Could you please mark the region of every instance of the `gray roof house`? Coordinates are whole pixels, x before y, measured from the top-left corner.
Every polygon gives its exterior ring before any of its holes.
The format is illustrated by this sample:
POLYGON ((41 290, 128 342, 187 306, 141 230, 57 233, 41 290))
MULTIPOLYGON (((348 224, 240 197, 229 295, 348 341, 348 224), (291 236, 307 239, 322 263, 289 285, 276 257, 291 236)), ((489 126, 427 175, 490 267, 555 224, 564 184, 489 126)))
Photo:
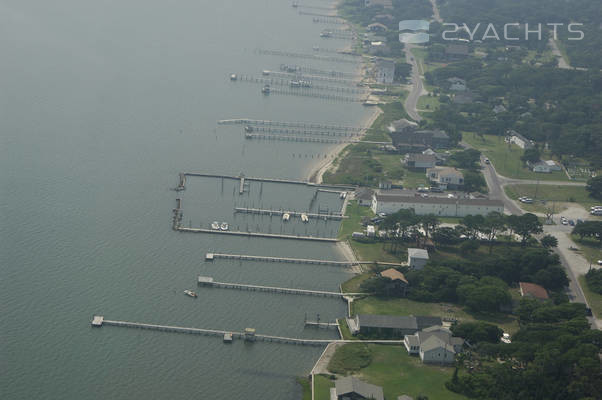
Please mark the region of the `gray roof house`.
POLYGON ((411 268, 419 270, 425 266, 429 259, 428 251, 423 249, 413 248, 408 248, 408 264, 411 268))
POLYGON ((431 168, 435 167, 437 161, 437 157, 435 155, 419 153, 411 153, 406 155, 404 158, 404 162, 407 167, 411 168, 424 169, 431 168))
POLYGON ((379 59, 376 64, 376 82, 383 84, 388 84, 393 83, 395 72, 395 65, 394 61, 390 60, 379 59))
POLYGON ((384 400, 384 395, 382 387, 367 383, 354 377, 346 377, 335 380, 336 400, 356 400, 365 399, 384 400))
POLYGON ((425 328, 441 325, 442 322, 440 317, 420 316, 396 316, 384 315, 363 314, 357 315, 353 318, 347 318, 348 325, 352 334, 356 335, 357 333, 368 334, 379 334, 394 337, 401 337, 405 335, 411 335, 425 328))
POLYGON ((447 364, 454 363, 455 355, 462 351, 464 340, 461 338, 453 336, 450 330, 441 326, 433 326, 424 329, 412 335, 406 335, 404 339, 404 344, 409 354, 415 354, 419 355, 422 361, 426 363, 440 363, 447 364))

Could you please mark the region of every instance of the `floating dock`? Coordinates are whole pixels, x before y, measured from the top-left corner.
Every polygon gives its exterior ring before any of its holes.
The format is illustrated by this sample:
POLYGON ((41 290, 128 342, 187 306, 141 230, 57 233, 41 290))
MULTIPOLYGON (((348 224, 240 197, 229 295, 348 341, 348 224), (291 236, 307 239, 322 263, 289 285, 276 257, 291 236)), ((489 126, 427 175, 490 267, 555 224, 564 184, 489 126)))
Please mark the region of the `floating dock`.
POLYGON ((281 216, 286 213, 293 217, 301 217, 304 213, 308 218, 319 219, 324 219, 341 220, 349 217, 347 216, 336 214, 312 213, 281 210, 263 209, 249 208, 235 207, 234 210, 237 213, 245 213, 275 216, 281 216))
POLYGON ((259 291, 288 294, 340 298, 345 299, 346 297, 359 296, 365 296, 367 293, 347 293, 324 291, 277 287, 243 284, 238 283, 218 282, 214 281, 212 277, 199 276, 197 281, 199 286, 208 286, 218 288, 237 289, 242 290, 259 291))
MULTIPOLYGON (((343 340, 337 339, 333 340, 323 339, 303 339, 257 334, 253 328, 247 328, 244 332, 217 330, 153 324, 103 319, 103 316, 95 315, 92 321, 92 327, 99 328, 106 325, 109 326, 133 328, 161 331, 167 332, 182 333, 221 337, 225 339, 226 335, 231 335, 233 339, 240 339, 251 342, 258 341, 300 345, 325 346, 331 343, 358 343, 361 341, 355 340, 343 340)), ((399 345, 403 344, 403 340, 369 340, 360 342, 366 343, 387 344, 399 345)))

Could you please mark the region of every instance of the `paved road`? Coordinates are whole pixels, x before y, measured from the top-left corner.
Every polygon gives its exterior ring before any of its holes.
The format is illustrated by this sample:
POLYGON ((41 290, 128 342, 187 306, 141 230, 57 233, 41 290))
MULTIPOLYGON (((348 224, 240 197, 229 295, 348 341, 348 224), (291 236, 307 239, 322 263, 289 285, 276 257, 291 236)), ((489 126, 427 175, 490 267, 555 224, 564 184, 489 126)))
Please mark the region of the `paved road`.
POLYGON ((416 46, 409 44, 405 44, 404 50, 406 58, 406 62, 412 66, 411 79, 411 89, 405 101, 404 107, 410 118, 419 123, 422 119, 417 110, 417 104, 418 100, 423 94, 424 89, 420 69, 414 56, 412 54, 410 50, 416 46))
MULTIPOLYGON (((566 292, 570 301, 583 303, 589 306, 585 297, 583 291, 577 278, 581 275, 586 274, 590 267, 590 263, 583 257, 569 248, 575 248, 578 246, 570 239, 570 234, 572 227, 560 224, 558 220, 556 225, 544 225, 544 230, 543 235, 548 234, 552 235, 558 239, 558 247, 554 250, 559 256, 561 263, 566 270, 569 281, 569 286, 566 292)), ((502 200, 504 204, 506 211, 515 215, 520 215, 524 213, 517 203, 508 197, 503 189, 503 185, 514 183, 524 183, 528 184, 533 181, 525 180, 511 179, 498 175, 493 164, 485 164, 483 155, 481 158, 482 171, 488 186, 490 193, 490 198, 502 200)), ((602 320, 592 317, 587 317, 593 329, 602 329, 602 320)), ((576 186, 580 186, 582 183, 574 182, 555 182, 551 184, 576 186)), ((468 144, 460 143, 465 147, 470 147, 468 144)), ((587 211, 583 210, 583 214, 587 215, 587 211)))

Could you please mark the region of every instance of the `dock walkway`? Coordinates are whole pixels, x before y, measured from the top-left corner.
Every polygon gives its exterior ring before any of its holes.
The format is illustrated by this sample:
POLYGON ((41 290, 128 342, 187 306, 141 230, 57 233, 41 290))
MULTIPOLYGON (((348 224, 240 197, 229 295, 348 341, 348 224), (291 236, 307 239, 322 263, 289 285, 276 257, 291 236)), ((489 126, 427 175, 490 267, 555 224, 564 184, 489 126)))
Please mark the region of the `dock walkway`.
POLYGON ((335 238, 294 235, 255 232, 233 231, 212 230, 214 229, 197 228, 183 227, 178 225, 173 228, 180 232, 197 233, 220 234, 227 235, 242 236, 255 237, 270 238, 289 239, 313 241, 326 242, 330 242, 334 243, 339 241, 335 238))
POLYGON ((197 281, 199 286, 207 286, 219 288, 236 289, 242 290, 270 292, 277 293, 301 295, 319 296, 324 297, 342 298, 356 296, 365 296, 367 293, 347 293, 313 290, 290 288, 255 285, 237 283, 219 282, 214 281, 212 277, 199 276, 197 281))
POLYGON ((345 219, 350 217, 339 214, 312 213, 306 212, 301 212, 281 210, 266 209, 262 209, 242 207, 235 207, 234 209, 235 213, 245 213, 275 216, 281 216, 287 213, 292 217, 301 217, 304 213, 308 218, 319 219, 325 219, 340 220, 345 219))
POLYGON ((349 267, 359 263, 357 262, 328 260, 308 259, 292 258, 282 257, 260 256, 234 254, 214 253, 207 253, 205 257, 205 261, 212 261, 216 259, 232 259, 246 261, 275 262, 288 263, 305 264, 324 265, 345 267, 349 267))
MULTIPOLYGON (((103 319, 105 317, 98 315, 94 315, 91 325, 97 329, 105 325, 119 327, 135 328, 168 332, 194 334, 208 336, 224 337, 232 334, 232 338, 241 339, 248 341, 260 341, 289 344, 319 346, 325 346, 331 343, 360 343, 356 340, 346 340, 336 339, 332 340, 326 339, 303 339, 268 335, 256 334, 249 334, 250 329, 245 332, 218 330, 165 325, 103 319)), ((370 340, 361 342, 367 343, 390 344, 398 345, 403 344, 403 340, 370 340)))
POLYGON ((348 126, 344 125, 322 123, 290 121, 259 120, 244 118, 239 118, 235 119, 218 120, 217 125, 235 125, 258 126, 272 127, 293 128, 298 128, 310 130, 339 131, 361 133, 366 132, 369 127, 348 126))

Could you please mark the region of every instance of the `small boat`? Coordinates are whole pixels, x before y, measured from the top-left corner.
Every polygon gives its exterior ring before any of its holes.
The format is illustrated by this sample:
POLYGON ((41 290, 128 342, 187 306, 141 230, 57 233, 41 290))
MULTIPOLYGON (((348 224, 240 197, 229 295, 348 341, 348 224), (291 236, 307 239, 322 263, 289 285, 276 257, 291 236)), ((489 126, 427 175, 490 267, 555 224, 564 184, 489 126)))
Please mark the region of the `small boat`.
POLYGON ((263 76, 268 76, 270 75, 270 71, 268 70, 263 70, 262 73, 263 76))
POLYGON ((231 81, 236 81, 237 79, 237 75, 235 74, 231 74, 230 77, 231 81))
POLYGON ((340 194, 340 198, 343 199, 345 199, 347 195, 347 192, 341 192, 340 194))
POLYGON ((220 229, 223 231, 228 231, 229 227, 228 223, 226 222, 222 222, 221 226, 220 224, 220 229))
POLYGON ((301 217, 302 222, 307 223, 309 220, 308 216, 306 215, 308 214, 303 213, 302 212, 301 217))
POLYGON ((198 297, 196 293, 190 290, 184 290, 184 294, 186 294, 186 295, 191 297, 196 298, 198 297))
POLYGON ((219 230, 220 228, 219 222, 215 221, 213 223, 212 221, 211 228, 215 230, 219 230))
POLYGON ((254 128, 251 126, 245 126, 245 132, 250 133, 254 131, 254 128))
POLYGON ((286 222, 287 220, 288 222, 290 218, 290 214, 288 213, 284 213, 282 218, 284 222, 285 221, 286 222))
POLYGON ((270 92, 270 87, 269 85, 266 85, 261 89, 261 93, 265 94, 263 95, 268 95, 270 92))
POLYGON ((295 80, 291 80, 289 83, 290 86, 293 87, 301 87, 301 83, 300 82, 295 80))

